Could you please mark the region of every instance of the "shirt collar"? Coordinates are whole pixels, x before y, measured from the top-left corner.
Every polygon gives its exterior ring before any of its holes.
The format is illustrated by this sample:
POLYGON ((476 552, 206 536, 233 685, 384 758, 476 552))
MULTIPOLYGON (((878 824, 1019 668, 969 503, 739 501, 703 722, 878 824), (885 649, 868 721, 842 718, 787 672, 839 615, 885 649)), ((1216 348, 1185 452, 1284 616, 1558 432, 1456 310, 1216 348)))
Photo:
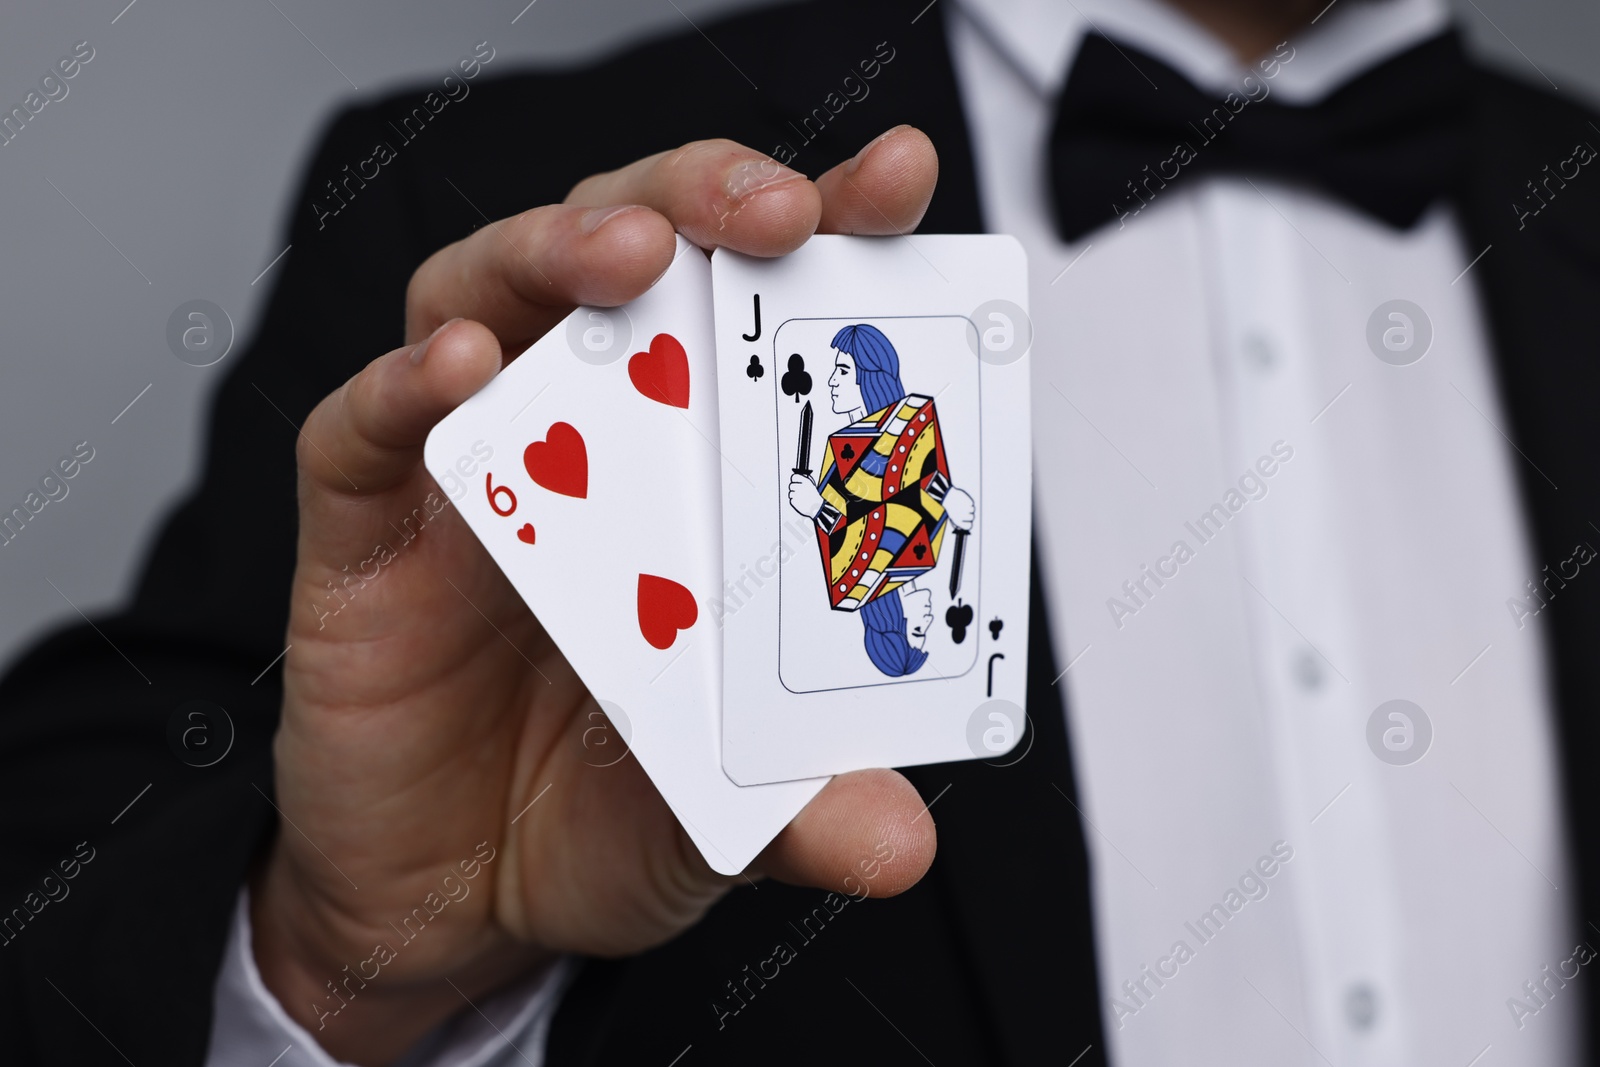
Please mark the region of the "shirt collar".
MULTIPOLYGON (((1138 48, 1172 66, 1203 89, 1220 95, 1236 85, 1248 68, 1239 64, 1224 44, 1188 16, 1158 0, 958 0, 954 4, 988 42, 1042 97, 1056 94, 1084 35, 1093 32, 1138 48)), ((1293 60, 1280 64, 1273 89, 1286 103, 1314 104, 1362 71, 1448 28, 1450 20, 1444 0, 1335 0, 1315 21, 1291 39, 1293 60)))

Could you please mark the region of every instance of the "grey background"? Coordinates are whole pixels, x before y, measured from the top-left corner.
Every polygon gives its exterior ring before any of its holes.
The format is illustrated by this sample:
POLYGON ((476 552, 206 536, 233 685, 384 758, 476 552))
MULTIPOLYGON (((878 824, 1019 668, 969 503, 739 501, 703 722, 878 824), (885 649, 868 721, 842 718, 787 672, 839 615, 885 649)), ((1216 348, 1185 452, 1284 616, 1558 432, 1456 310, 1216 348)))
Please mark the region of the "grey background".
MULTIPOLYGON (((534 0, 389 1, 241 0, 231 5, 185 0, 36 0, 0 10, 0 111, 8 111, 82 39, 96 50, 61 100, 48 104, 0 154, 0 508, 7 513, 75 443, 87 440, 96 451, 62 500, 48 504, 0 554, 0 664, 46 628, 115 608, 130 592, 151 535, 197 476, 205 406, 230 361, 199 369, 178 361, 166 347, 166 321, 179 303, 212 300, 231 314, 241 345, 249 338, 272 274, 257 279, 282 250, 286 201, 315 131, 337 105, 424 79, 435 81, 484 39, 497 51, 486 73, 497 77, 525 64, 571 64, 651 34, 684 30, 753 0, 534 0)), ((1569 0, 1453 0, 1475 51, 1532 82, 1600 101, 1600 5, 1569 0)))

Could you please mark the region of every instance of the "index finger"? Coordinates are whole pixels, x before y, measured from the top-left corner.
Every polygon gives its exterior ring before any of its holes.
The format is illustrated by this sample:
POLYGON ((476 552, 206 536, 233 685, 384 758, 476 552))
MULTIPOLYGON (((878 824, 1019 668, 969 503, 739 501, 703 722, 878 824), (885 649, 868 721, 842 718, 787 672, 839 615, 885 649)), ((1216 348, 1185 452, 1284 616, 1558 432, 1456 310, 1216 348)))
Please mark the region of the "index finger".
POLYGON ((566 203, 597 207, 609 204, 641 203, 667 216, 678 232, 704 249, 724 247, 754 255, 775 256, 794 250, 817 229, 823 209, 821 193, 804 175, 761 153, 730 140, 716 139, 689 143, 677 149, 646 157, 619 169, 584 179, 569 193, 566 203))

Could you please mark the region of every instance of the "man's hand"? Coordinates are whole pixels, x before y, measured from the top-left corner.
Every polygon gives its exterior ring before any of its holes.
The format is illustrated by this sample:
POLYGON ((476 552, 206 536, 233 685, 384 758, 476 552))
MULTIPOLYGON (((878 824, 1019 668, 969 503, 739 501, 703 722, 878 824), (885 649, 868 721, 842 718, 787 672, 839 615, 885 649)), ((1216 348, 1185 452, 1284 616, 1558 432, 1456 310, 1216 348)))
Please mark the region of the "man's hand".
MULTIPOLYGON (((427 431, 578 304, 619 305, 639 296, 672 262, 675 229, 700 245, 774 257, 795 249, 814 232, 899 234, 916 226, 933 192, 938 161, 925 135, 901 126, 813 182, 731 141, 698 142, 580 182, 565 201, 504 220, 436 253, 416 271, 407 292, 407 347, 382 355, 314 410, 300 438, 300 535, 284 673, 285 701, 275 748, 280 831, 251 891, 254 954, 268 988, 332 1054, 363 1064, 387 1063, 472 999, 564 953, 627 954, 661 943, 694 922, 737 881, 712 873, 633 758, 602 767, 583 743, 598 718, 596 703, 420 464, 427 431), (395 548, 373 573, 368 564, 380 542, 395 548), (477 859, 469 880, 456 865, 477 859)), ((873 895, 892 895, 914 884, 931 863, 936 837, 915 790, 895 772, 843 774, 828 785, 759 858, 752 873, 834 889, 884 842, 896 857, 871 884, 873 895)))
POLYGON ((791 475, 788 490, 788 499, 792 508, 801 515, 809 519, 815 518, 823 506, 823 499, 815 483, 810 477, 796 472, 791 475))

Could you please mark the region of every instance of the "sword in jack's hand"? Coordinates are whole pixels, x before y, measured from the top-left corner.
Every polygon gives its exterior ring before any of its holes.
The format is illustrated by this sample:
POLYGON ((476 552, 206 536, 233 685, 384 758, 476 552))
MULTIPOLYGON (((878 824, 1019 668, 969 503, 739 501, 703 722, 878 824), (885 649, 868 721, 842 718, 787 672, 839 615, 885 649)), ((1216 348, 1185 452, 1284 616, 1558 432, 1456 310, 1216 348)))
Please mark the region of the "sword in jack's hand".
POLYGON ((966 539, 970 531, 954 527, 953 532, 956 539, 953 549, 949 594, 952 600, 956 599, 961 583, 966 539))
POLYGON ((809 400, 804 404, 800 417, 796 462, 792 473, 809 476, 812 472, 809 462, 813 424, 813 409, 809 400))

